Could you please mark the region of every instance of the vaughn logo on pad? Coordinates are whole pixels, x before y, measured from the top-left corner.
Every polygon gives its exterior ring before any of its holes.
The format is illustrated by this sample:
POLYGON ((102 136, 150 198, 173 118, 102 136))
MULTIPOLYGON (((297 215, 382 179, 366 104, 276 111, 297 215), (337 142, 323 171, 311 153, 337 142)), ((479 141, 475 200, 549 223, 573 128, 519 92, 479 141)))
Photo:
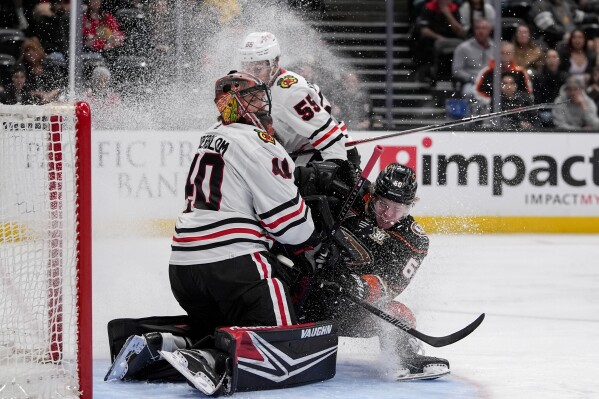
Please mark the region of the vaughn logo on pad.
POLYGON ((323 326, 306 329, 301 331, 301 337, 302 339, 306 338, 319 336, 323 335, 330 334, 332 330, 332 325, 325 325, 327 326, 323 326))

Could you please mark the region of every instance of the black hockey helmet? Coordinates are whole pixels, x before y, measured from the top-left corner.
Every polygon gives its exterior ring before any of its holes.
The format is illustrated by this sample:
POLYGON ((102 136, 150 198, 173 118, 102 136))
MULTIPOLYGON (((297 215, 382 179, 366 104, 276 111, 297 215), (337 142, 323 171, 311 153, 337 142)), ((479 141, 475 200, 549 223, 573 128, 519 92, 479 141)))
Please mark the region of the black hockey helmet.
POLYGON ((217 80, 215 86, 215 102, 220 114, 220 119, 224 124, 237 123, 253 124, 257 127, 270 133, 272 132, 271 105, 270 91, 266 84, 249 73, 240 72, 233 70, 223 77, 217 80))
POLYGON ((374 184, 373 194, 403 204, 412 204, 416 197, 416 193, 418 185, 416 181, 416 174, 411 168, 397 163, 391 163, 379 174, 374 184))

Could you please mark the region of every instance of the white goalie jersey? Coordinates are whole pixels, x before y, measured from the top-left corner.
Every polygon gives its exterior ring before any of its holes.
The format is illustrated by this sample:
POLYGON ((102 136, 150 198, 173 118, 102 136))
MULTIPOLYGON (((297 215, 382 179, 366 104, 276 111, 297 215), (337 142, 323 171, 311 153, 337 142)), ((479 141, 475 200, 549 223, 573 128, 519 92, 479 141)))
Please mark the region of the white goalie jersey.
POLYGON ((337 121, 330 113, 330 104, 322 94, 318 86, 309 82, 296 73, 282 69, 280 75, 276 77, 271 88, 273 125, 277 138, 289 153, 303 150, 314 149, 318 150, 324 160, 335 159, 347 160, 347 155, 345 144, 347 140, 347 134, 345 125, 337 121))
POLYGON ((284 149, 271 135, 250 125, 236 123, 228 125, 217 124, 199 136, 200 142, 186 181, 186 210, 178 217, 172 243, 170 265, 190 265, 214 262, 269 249, 274 241, 300 248, 314 244, 314 226, 309 209, 300 195, 293 179, 294 164, 284 149))

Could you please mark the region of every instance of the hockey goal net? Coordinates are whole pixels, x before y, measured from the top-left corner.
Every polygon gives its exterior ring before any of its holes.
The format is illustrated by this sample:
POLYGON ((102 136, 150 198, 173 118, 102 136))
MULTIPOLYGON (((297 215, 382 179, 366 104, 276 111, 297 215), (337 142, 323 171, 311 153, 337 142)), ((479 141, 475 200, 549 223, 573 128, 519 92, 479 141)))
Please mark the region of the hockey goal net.
POLYGON ((71 105, 25 106, 0 105, 0 398, 92 398, 91 287, 91 147, 90 110, 86 102, 71 105))

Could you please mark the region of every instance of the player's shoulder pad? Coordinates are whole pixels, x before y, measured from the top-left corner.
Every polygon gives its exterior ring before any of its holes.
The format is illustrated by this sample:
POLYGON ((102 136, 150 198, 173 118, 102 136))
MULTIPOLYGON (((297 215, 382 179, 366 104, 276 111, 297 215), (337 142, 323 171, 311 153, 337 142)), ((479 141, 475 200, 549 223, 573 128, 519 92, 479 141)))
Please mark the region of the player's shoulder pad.
POLYGON ((265 131, 258 128, 253 128, 254 132, 256 133, 256 137, 260 140, 260 144, 265 143, 263 144, 275 146, 277 145, 277 141, 276 141, 274 136, 265 131))
POLYGON ((421 250, 427 250, 429 245, 429 239, 427 234, 422 226, 410 215, 409 215, 395 225, 392 229, 395 233, 399 234, 411 244, 421 250))
POLYGON ((289 90, 296 89, 297 87, 306 86, 308 84, 305 78, 298 74, 292 71, 286 71, 279 75, 275 80, 273 87, 278 89, 289 90))
POLYGON ((300 75, 290 71, 280 75, 275 81, 275 82, 271 88, 271 92, 274 98, 278 98, 279 101, 274 101, 276 105, 281 99, 295 103, 309 94, 316 100, 318 97, 318 91, 315 85, 307 81, 300 75))
POLYGON ((261 151, 265 150, 266 152, 275 156, 282 157, 286 157, 287 153, 283 146, 275 139, 274 135, 272 135, 266 131, 250 125, 245 125, 251 128, 251 131, 249 132, 249 136, 254 145, 247 148, 244 150, 251 151, 253 154, 256 150, 261 151))
POLYGON ((275 147, 279 147, 278 151, 284 151, 281 145, 276 141, 274 136, 263 130, 251 125, 239 123, 232 123, 234 124, 217 126, 215 130, 222 132, 233 141, 237 142, 242 151, 245 151, 250 153, 261 147, 265 147, 270 148, 275 147))
POLYGON ((294 74, 289 73, 285 73, 280 76, 275 80, 275 84, 273 85, 278 88, 283 89, 285 90, 290 89, 295 85, 296 85, 300 84, 300 80, 301 76, 294 74))

